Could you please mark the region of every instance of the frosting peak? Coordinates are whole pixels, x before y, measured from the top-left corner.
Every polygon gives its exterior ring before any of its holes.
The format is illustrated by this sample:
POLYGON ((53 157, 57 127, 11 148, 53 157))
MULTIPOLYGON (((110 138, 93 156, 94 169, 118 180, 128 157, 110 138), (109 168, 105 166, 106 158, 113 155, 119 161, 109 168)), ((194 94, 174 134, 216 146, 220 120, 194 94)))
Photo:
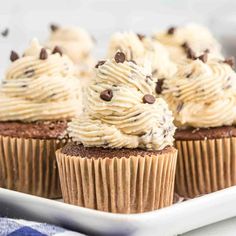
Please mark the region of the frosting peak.
POLYGON ((96 72, 96 76, 87 90, 85 102, 85 110, 82 116, 74 119, 69 125, 68 131, 73 140, 83 143, 86 146, 94 146, 108 148, 139 148, 159 150, 168 145, 172 145, 173 141, 173 136, 175 129, 173 122, 172 113, 168 110, 168 106, 163 99, 154 97, 155 83, 150 76, 151 72, 147 73, 146 69, 138 66, 132 62, 128 61, 120 62, 123 57, 120 56, 99 65, 96 72))

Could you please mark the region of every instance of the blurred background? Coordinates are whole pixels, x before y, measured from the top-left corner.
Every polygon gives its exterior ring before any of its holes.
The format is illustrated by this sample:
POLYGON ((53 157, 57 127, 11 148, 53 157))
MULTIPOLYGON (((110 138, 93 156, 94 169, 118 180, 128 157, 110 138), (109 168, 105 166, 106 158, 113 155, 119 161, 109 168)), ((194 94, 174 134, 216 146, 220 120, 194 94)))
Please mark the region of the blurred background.
POLYGON ((61 25, 77 25, 85 28, 97 39, 97 45, 95 53, 97 57, 102 57, 105 53, 105 46, 110 34, 115 31, 132 30, 142 33, 151 33, 171 25, 180 25, 189 22, 196 22, 208 26, 223 44, 228 52, 236 55, 236 0, 135 0, 42 0, 38 1, 34 0, 10 0, 2 2, 0 9, 0 31, 3 32, 9 28, 9 33, 7 37, 0 37, 0 50, 1 54, 0 61, 0 68, 1 76, 9 62, 9 54, 12 49, 21 52, 26 46, 32 37, 37 37, 41 41, 45 41, 49 34, 49 23, 55 23, 61 25))

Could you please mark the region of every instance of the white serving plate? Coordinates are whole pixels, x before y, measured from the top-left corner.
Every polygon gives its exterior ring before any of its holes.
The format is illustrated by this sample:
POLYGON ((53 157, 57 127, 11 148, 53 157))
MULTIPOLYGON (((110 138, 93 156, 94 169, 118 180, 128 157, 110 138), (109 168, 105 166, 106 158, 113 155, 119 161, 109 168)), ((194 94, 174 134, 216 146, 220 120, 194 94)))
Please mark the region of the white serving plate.
POLYGON ((144 236, 152 235, 171 236, 184 233, 198 228, 236 216, 236 186, 191 200, 185 201, 163 209, 151 212, 139 214, 115 214, 98 211, 70 205, 58 201, 46 199, 25 194, 0 188, 0 215, 44 222, 55 224, 69 229, 93 235, 120 235, 144 236))

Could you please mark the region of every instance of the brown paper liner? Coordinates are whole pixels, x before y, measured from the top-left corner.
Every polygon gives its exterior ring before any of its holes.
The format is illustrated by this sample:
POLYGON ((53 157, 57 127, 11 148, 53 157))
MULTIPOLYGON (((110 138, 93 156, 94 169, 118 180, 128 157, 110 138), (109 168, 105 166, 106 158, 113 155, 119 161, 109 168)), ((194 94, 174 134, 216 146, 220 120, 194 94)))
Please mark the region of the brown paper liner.
POLYGON ((58 148, 62 147, 62 143, 57 143, 56 139, 46 140, 33 139, 15 138, 0 136, 0 187, 22 192, 48 198, 61 198, 61 192, 58 171, 55 154, 55 152, 58 148))
POLYGON ((193 198, 200 195, 209 193, 217 191, 231 186, 236 185, 236 138, 232 137, 231 138, 213 139, 185 141, 176 140, 176 147, 178 150, 178 159, 176 173, 176 192, 181 196, 188 198, 193 198))
POLYGON ((118 158, 91 158, 68 156, 64 154, 59 150, 56 152, 63 197, 66 203, 77 205, 98 210, 116 213, 138 213, 150 211, 171 205, 173 201, 175 171, 176 167, 177 151, 173 148, 170 152, 157 155, 143 157, 139 156, 134 156, 118 158))

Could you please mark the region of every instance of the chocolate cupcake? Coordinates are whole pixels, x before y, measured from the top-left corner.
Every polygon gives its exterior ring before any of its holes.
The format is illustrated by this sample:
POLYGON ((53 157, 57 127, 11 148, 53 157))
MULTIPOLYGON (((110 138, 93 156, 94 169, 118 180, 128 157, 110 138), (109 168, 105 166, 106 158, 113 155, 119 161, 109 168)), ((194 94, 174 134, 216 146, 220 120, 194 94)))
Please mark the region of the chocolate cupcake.
POLYGON ((67 140, 62 138, 67 126, 67 121, 79 113, 81 108, 80 103, 80 88, 78 80, 73 77, 74 69, 73 63, 65 56, 57 52, 52 52, 43 48, 38 44, 37 40, 33 40, 30 46, 24 53, 23 58, 14 52, 10 53, 12 62, 0 87, 0 160, 0 187, 6 188, 27 193, 50 198, 56 198, 61 197, 61 193, 58 173, 55 155, 55 150, 63 146, 67 140))
POLYGON ((192 59, 185 65, 182 66, 177 74, 171 78, 163 81, 162 92, 174 114, 178 129, 175 136, 176 140, 175 143, 179 153, 176 177, 176 190, 178 194, 184 197, 192 197, 213 192, 231 186, 236 185, 236 176, 235 172, 236 166, 235 157, 236 159, 236 138, 235 134, 236 112, 236 75, 229 60, 208 59, 203 54, 203 57, 192 59))
POLYGON ((149 72, 130 61, 126 61, 123 53, 118 52, 113 59, 98 63, 96 76, 87 90, 85 101, 85 111, 81 116, 74 119, 68 126, 68 132, 72 142, 56 152, 64 202, 94 209, 117 213, 135 213, 155 210, 172 204, 174 180, 177 152, 172 146, 175 128, 173 124, 172 115, 163 99, 154 97, 155 84, 149 72))

